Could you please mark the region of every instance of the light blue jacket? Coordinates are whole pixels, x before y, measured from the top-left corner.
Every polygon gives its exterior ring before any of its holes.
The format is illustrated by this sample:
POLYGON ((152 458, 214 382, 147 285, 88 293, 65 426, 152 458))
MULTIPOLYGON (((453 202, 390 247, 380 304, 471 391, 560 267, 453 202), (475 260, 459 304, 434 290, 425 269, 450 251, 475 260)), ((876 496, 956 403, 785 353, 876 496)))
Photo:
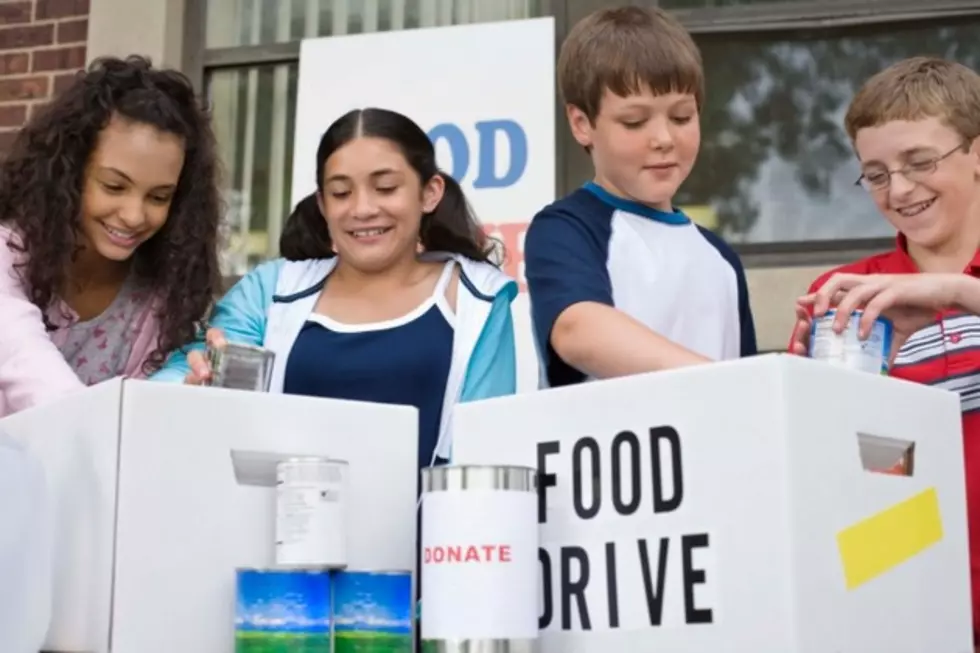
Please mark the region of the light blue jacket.
MULTIPOLYGON (((439 261, 456 260, 460 268, 460 282, 457 294, 452 361, 444 399, 439 438, 435 453, 441 458, 450 459, 452 408, 459 403, 516 393, 516 352, 511 304, 517 293, 517 284, 493 265, 450 254, 430 253, 425 258, 439 261)), ((278 259, 259 265, 243 277, 216 305, 210 326, 222 330, 229 341, 266 347, 275 353, 271 392, 282 392, 286 362, 294 342, 313 309, 327 277, 335 266, 336 258, 294 262, 278 259)), ((151 379, 180 383, 189 371, 185 351, 176 351, 151 379)), ((204 349, 204 342, 195 342, 185 350, 204 349)))

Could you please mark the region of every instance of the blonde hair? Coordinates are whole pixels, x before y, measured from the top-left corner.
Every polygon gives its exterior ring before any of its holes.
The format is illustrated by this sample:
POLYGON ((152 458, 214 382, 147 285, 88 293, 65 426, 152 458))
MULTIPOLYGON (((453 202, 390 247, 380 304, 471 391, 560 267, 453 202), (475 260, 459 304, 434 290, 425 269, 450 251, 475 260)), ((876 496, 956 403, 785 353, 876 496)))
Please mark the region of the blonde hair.
POLYGON ((866 81, 852 100, 845 118, 845 129, 853 142, 859 129, 878 126, 896 120, 914 121, 929 118, 938 118, 954 130, 966 141, 971 142, 980 135, 980 75, 962 64, 933 57, 915 57, 898 62, 879 72, 866 81))

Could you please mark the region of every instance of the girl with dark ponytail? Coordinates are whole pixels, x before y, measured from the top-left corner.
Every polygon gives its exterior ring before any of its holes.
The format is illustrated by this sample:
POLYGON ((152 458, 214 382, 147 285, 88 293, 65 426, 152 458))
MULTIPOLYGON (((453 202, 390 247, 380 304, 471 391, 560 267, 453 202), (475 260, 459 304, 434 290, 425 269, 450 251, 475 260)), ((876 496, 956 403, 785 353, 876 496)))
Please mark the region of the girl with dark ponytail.
MULTIPOLYGON (((419 409, 419 466, 449 460, 451 411, 456 403, 514 393, 516 388, 515 351, 511 306, 518 287, 492 262, 499 253, 474 217, 460 185, 437 168, 433 145, 423 130, 405 115, 382 109, 366 109, 349 112, 331 125, 320 141, 316 159, 316 192, 299 202, 287 220, 280 242, 282 258, 262 265, 247 275, 218 303, 207 341, 220 348, 226 341, 265 346, 276 353, 272 391, 334 398, 411 405, 419 409)), ((211 372, 199 347, 186 356, 178 351, 156 378, 197 384, 209 378, 211 372)))

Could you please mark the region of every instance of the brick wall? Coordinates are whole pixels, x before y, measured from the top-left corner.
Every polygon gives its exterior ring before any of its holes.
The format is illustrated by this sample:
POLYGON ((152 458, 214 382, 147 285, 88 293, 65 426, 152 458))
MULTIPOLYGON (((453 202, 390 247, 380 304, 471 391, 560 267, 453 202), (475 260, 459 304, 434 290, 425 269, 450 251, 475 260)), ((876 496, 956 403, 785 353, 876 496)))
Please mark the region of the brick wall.
POLYGON ((90 0, 0 0, 0 155, 7 150, 15 134, 33 112, 60 91, 85 64, 90 0))

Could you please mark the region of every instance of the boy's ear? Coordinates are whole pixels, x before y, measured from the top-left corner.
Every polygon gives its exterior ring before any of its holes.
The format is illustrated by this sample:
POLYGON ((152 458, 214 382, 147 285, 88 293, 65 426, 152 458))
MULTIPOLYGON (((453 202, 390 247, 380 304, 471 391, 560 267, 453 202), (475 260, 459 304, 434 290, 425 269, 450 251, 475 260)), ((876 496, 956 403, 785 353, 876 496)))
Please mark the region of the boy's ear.
POLYGON ((584 111, 576 106, 569 104, 566 107, 566 116, 573 136, 580 146, 591 149, 593 137, 593 126, 591 121, 584 111))
POLYGON ((970 146, 970 153, 974 160, 975 179, 980 180, 980 137, 974 138, 970 146))

